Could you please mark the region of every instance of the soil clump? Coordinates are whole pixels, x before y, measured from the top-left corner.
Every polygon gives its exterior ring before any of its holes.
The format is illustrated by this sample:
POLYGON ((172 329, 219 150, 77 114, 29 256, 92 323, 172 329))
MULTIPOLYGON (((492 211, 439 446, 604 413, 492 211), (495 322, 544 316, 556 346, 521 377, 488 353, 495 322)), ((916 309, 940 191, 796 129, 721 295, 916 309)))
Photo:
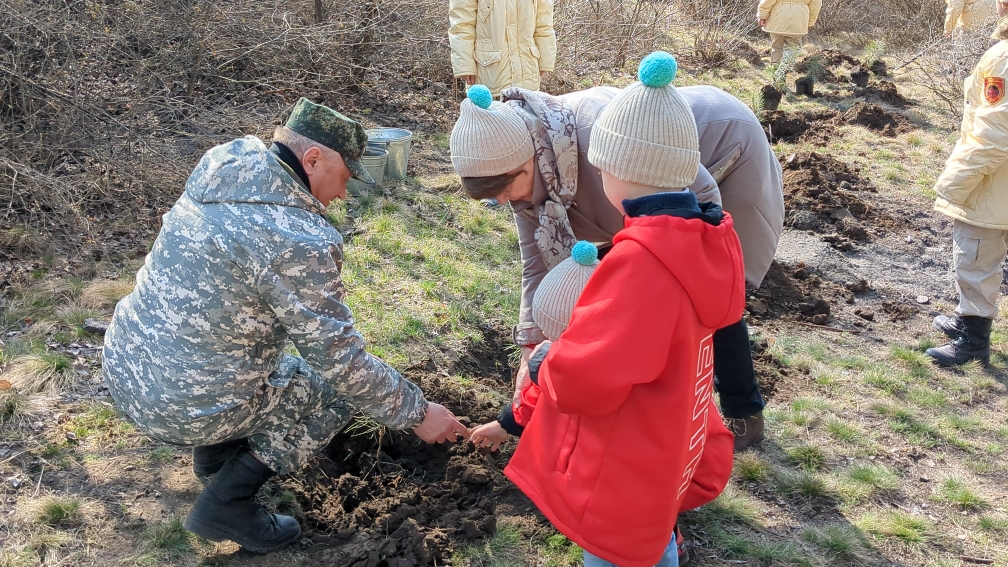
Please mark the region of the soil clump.
POLYGON ((858 194, 864 192, 876 192, 875 188, 861 179, 856 168, 852 168, 827 155, 821 155, 815 152, 799 152, 780 158, 783 171, 785 209, 788 213, 784 223, 794 229, 823 234, 823 240, 841 250, 853 250, 856 244, 884 234, 877 225, 889 225, 893 222, 883 213, 874 211, 858 194))
POLYGON ((902 116, 888 111, 876 104, 869 102, 857 102, 843 114, 844 121, 849 124, 861 125, 871 130, 878 131, 884 135, 892 137, 913 128, 902 116))
MULTIPOLYGON (((353 427, 336 435, 323 456, 282 483, 296 494, 304 512, 300 519, 311 534, 313 564, 346 567, 445 565, 459 544, 492 536, 496 528, 498 508, 532 514, 533 506, 501 473, 511 455, 513 444, 495 454, 485 453, 464 441, 450 445, 428 445, 409 432, 390 431, 380 427, 353 427)), ((405 375, 422 386, 428 398, 442 402, 467 426, 490 421, 498 415, 498 403, 474 394, 443 378, 445 373, 436 368, 431 373, 425 365, 406 370, 405 375)), ((505 349, 492 350, 510 336, 506 330, 487 325, 481 350, 459 362, 478 380, 492 380, 497 390, 510 391, 495 384, 511 377, 505 349)), ((547 535, 553 532, 543 518, 537 515, 547 535)))
POLYGON ((829 137, 833 131, 832 123, 838 115, 835 111, 825 109, 801 112, 766 111, 762 114, 761 122, 769 142, 774 143, 780 141, 791 142, 817 139, 822 136, 829 137))
POLYGON ((864 98, 867 100, 876 100, 889 105, 900 108, 904 108, 913 103, 901 95, 893 82, 884 80, 881 80, 876 83, 870 84, 863 88, 854 88, 854 96, 864 98))
POLYGON ((790 264, 774 261, 759 289, 748 289, 747 311, 754 319, 778 319, 788 321, 799 321, 822 325, 828 322, 834 310, 827 298, 835 301, 839 298, 846 300, 848 296, 853 297, 853 293, 831 283, 824 283, 820 277, 812 274, 812 270, 803 263, 790 264))

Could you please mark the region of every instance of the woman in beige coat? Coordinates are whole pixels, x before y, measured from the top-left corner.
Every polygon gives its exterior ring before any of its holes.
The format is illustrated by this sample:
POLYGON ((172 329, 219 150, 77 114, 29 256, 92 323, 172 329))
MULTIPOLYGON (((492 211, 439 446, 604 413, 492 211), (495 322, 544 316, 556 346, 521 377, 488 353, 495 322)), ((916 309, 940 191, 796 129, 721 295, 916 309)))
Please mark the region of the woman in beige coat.
POLYGON ((781 60, 786 46, 797 46, 802 38, 816 22, 822 6, 822 0, 760 0, 758 6, 758 22, 762 29, 770 34, 772 46, 770 62, 775 64, 781 60))
POLYGON ((947 345, 926 351, 938 364, 952 366, 976 360, 988 363, 990 354, 990 334, 993 320, 997 313, 997 300, 1003 277, 1002 264, 1008 251, 1008 117, 1008 102, 1005 95, 1008 59, 1008 18, 1001 18, 992 37, 999 41, 984 54, 964 84, 964 114, 959 138, 935 187, 937 195, 935 210, 953 218, 953 254, 956 287, 960 298, 953 317, 937 316, 933 326, 953 339, 947 345))
MULTIPOLYGON (((489 111, 477 110, 467 101, 451 135, 452 160, 468 195, 476 199, 494 198, 503 203, 510 201, 516 222, 523 265, 521 306, 513 340, 523 348, 523 362, 518 377, 528 375, 525 363, 534 346, 546 339, 532 317, 532 299, 547 271, 568 256, 576 240, 587 240, 597 245, 601 256, 608 252, 615 234, 624 227, 624 217, 604 195, 600 170, 587 161, 590 133, 599 114, 621 90, 608 87, 598 87, 557 97, 513 88, 503 92, 504 104, 494 103, 489 111)), ((757 118, 745 104, 722 90, 708 86, 691 86, 677 89, 689 105, 697 125, 701 163, 695 183, 690 188, 701 202, 717 202, 732 215, 743 249, 747 281, 758 288, 771 265, 783 226, 784 210, 781 168, 757 118)), ((714 333, 714 369, 723 414, 736 437, 736 451, 763 439, 763 405, 752 361, 747 327, 744 320, 714 333)))
POLYGON ((517 87, 539 91, 541 74, 553 71, 556 54, 556 41, 553 25, 553 0, 451 0, 449 17, 450 21, 449 39, 452 50, 451 58, 454 77, 463 78, 468 85, 476 83, 486 85, 496 98, 504 88, 517 87))
POLYGON ((971 29, 976 29, 989 24, 993 24, 1002 11, 997 0, 946 0, 947 4, 946 15, 944 26, 944 35, 950 38, 956 28, 971 29))

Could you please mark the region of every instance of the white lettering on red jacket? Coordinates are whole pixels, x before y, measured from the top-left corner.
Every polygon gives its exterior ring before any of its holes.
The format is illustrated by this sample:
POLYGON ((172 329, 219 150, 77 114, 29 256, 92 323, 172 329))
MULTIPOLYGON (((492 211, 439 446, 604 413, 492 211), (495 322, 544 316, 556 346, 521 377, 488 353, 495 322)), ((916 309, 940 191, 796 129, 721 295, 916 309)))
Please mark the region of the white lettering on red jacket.
POLYGON ((712 335, 708 335, 700 342, 698 356, 696 379, 694 390, 695 394, 695 402, 692 414, 690 441, 687 454, 689 461, 683 472, 682 481, 678 492, 677 499, 681 499, 692 481, 697 466, 701 459, 707 435, 707 428, 708 410, 712 387, 713 377, 713 350, 712 335))

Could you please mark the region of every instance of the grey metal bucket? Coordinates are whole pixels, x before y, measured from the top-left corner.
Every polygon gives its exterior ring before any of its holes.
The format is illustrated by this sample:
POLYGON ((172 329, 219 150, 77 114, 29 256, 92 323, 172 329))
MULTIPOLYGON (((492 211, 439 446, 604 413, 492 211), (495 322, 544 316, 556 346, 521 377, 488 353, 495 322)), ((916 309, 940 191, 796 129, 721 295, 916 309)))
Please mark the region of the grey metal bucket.
MULTIPOLYGON (((389 154, 387 150, 379 146, 368 144, 360 160, 366 171, 371 175, 375 182, 374 188, 382 184, 384 178, 386 166, 389 154)), ((359 194, 367 191, 371 186, 368 185, 358 180, 351 178, 347 183, 348 191, 352 194, 359 194)))
POLYGON ((412 134, 409 130, 394 128, 378 128, 366 130, 369 145, 379 145, 387 149, 388 155, 385 172, 391 178, 397 180, 405 179, 410 154, 412 134))

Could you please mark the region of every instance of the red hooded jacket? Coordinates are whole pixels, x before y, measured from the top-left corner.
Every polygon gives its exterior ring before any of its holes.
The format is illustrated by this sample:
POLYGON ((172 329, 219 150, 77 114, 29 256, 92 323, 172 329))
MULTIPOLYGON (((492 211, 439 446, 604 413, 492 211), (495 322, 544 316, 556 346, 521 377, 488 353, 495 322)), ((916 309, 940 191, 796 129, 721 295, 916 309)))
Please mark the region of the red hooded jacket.
POLYGON ((712 332, 740 320, 744 306, 744 269, 740 243, 727 212, 719 224, 667 215, 626 218, 625 228, 614 237, 614 247, 600 263, 575 306, 569 327, 551 347, 537 375, 542 392, 534 402, 536 407, 505 473, 562 533, 589 552, 623 567, 651 567, 657 562, 671 538, 679 511, 698 507, 714 499, 729 481, 733 456, 733 437, 722 422, 712 395, 713 360, 712 332))

